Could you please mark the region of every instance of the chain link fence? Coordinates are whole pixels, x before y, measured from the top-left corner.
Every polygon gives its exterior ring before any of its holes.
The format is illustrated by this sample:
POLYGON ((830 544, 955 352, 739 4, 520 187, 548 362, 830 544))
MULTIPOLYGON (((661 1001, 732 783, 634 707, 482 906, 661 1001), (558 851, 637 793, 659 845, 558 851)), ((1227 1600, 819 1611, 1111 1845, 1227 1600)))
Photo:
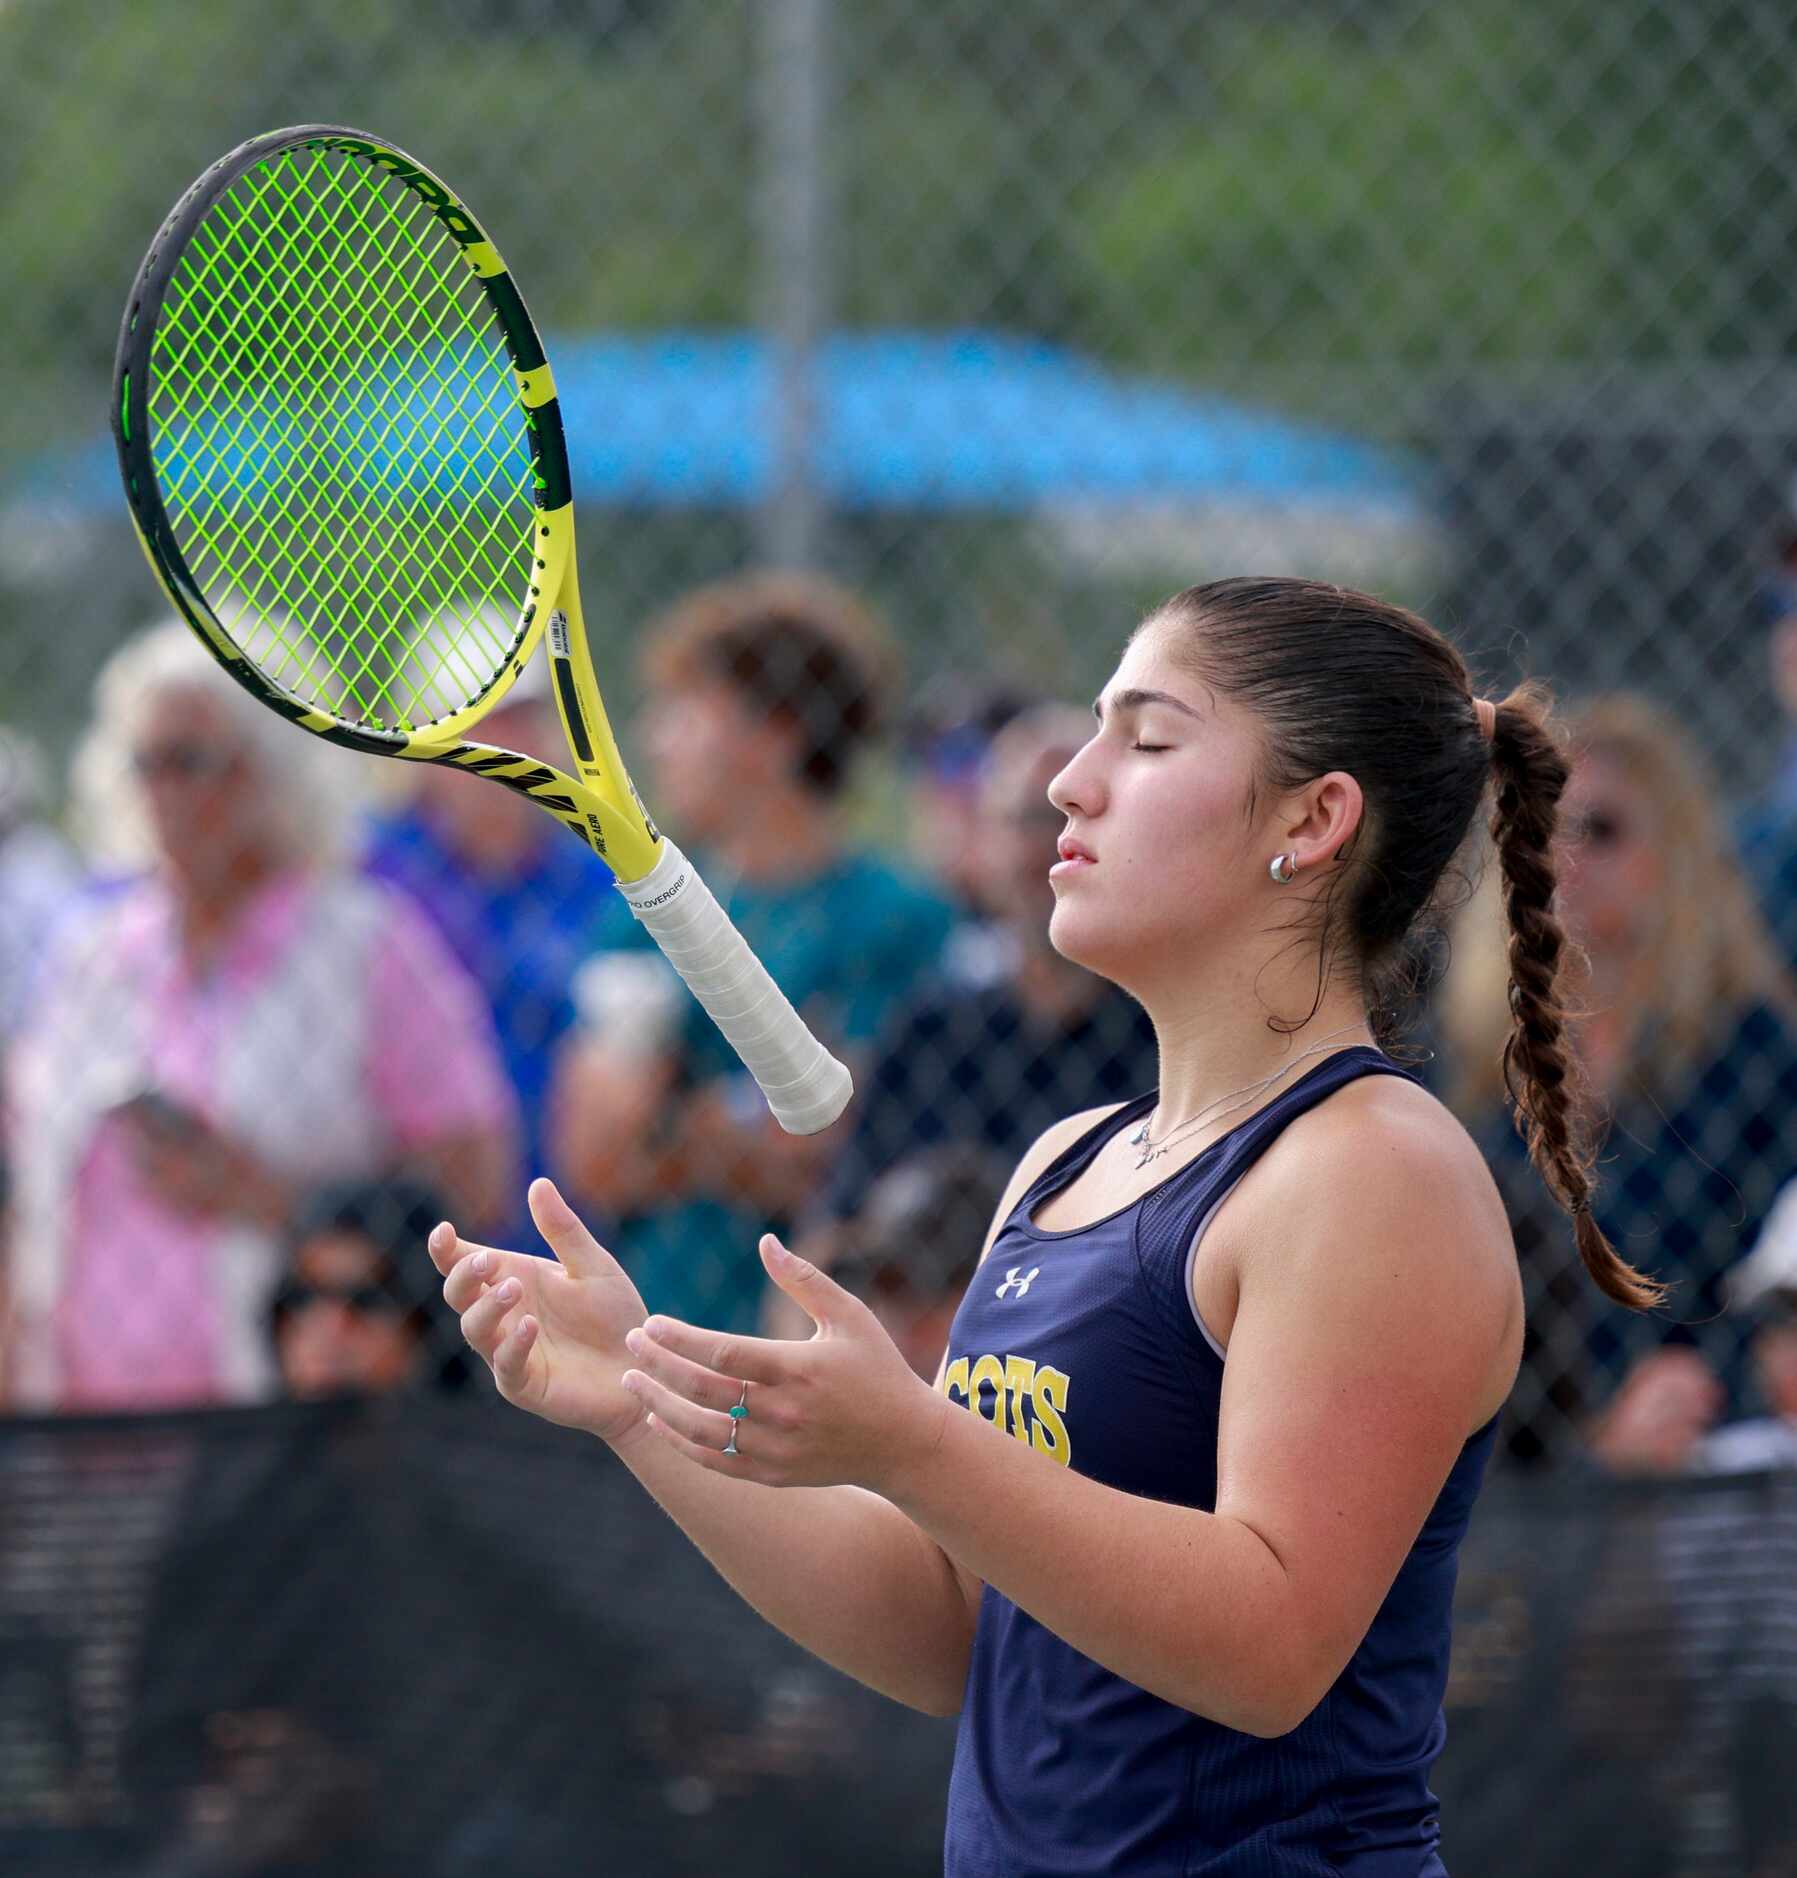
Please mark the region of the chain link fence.
MULTIPOLYGON (((522 1176, 553 1171, 663 1310, 748 1327, 766 1312, 753 1237, 776 1221, 872 1297, 919 1369, 930 1372, 993 1202, 1022 1147, 1059 1114, 1151 1087, 1154 1041, 1133 1006, 1044 952, 1045 786, 1140 612, 1173 589, 1227 572, 1307 572, 1417 604, 1464 648, 1490 696, 1532 672, 1554 683, 1588 739, 1567 806, 1578 866, 1564 902, 1592 955, 1583 1067, 1610 1111, 1596 1211, 1626 1258, 1679 1282, 1667 1314, 1626 1321, 1581 1276, 1568 1229, 1522 1161, 1492 1073, 1505 1007, 1489 888, 1454 911, 1406 1047, 1486 1150, 1518 1232, 1531 1336, 1497 1465, 1546 1492, 1598 1474, 1750 1472, 1797 1458, 1797 991, 1797 311, 1783 285, 1797 240, 1796 14, 1770 0, 1612 6, 1340 0, 1171 8, 1145 0, 926 7, 913 0, 297 0, 274 18, 243 4, 0 0, 0 235, 13 266, 0 418, 0 998, 8 1071, 6 1295, 16 1332, 0 1392, 17 1412, 126 1412, 404 1387, 477 1400, 416 1241, 442 1210, 512 1243, 534 1243, 522 1176), (861 1093, 849 1124, 808 1145, 775 1135, 716 1040, 677 998, 592 859, 501 790, 318 749, 184 667, 132 538, 105 427, 111 352, 131 275, 169 203, 216 155, 259 130, 312 121, 363 127, 417 154, 487 219, 548 341, 571 441, 585 602, 605 692, 646 796, 811 1020, 855 1057, 861 1093), (778 602, 805 630, 741 664, 745 568, 814 569, 778 602), (751 801, 816 858, 796 881, 746 823, 751 801), (131 673, 176 703, 133 715, 131 673)), ((1739 1871, 1744 1828, 1709 1779, 1659 1847, 1666 1873, 1739 1871)), ((554 759, 560 737, 545 693, 524 685, 489 735, 554 759)))

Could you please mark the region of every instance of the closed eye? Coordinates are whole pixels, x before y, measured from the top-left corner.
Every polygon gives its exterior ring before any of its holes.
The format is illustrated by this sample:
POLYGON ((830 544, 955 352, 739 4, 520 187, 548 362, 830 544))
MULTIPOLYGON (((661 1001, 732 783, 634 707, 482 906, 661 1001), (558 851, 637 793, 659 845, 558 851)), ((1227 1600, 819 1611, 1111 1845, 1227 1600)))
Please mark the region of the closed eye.
POLYGON ((1156 753, 1168 750, 1171 746, 1151 744, 1137 741, 1130 746, 1132 750, 1144 753, 1156 753))

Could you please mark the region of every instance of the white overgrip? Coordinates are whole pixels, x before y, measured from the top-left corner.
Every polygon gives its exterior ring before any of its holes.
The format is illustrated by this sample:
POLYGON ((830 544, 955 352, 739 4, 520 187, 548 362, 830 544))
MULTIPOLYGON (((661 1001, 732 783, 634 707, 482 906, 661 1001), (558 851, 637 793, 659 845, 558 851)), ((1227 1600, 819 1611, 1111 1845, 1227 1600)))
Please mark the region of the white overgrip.
POLYGON ((753 1075, 780 1126, 789 1134, 806 1135, 821 1131, 841 1114, 852 1094, 851 1074, 817 1039, 736 930, 687 857, 666 839, 656 866, 638 881, 617 883, 628 904, 753 1075))

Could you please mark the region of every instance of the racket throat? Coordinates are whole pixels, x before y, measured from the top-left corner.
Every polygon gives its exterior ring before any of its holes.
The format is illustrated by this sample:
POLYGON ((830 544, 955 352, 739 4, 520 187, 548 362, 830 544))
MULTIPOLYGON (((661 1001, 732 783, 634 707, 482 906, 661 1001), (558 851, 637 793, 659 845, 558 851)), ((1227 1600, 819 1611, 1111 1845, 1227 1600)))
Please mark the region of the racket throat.
POLYGON ((557 701, 572 750, 583 769, 591 769, 595 764, 593 744, 580 699, 574 670, 568 616, 557 608, 549 617, 546 634, 557 701))

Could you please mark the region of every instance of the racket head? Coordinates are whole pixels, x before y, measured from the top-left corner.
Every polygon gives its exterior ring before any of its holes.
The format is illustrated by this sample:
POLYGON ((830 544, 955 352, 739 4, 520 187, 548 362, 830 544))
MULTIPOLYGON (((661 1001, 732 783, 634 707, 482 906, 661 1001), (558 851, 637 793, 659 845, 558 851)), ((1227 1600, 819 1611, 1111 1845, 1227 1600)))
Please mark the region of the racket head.
POLYGON ((145 554, 174 605, 232 675, 274 708, 324 737, 379 754, 458 760, 462 736, 506 694, 535 648, 557 594, 572 593, 574 550, 567 454, 553 378, 529 312, 484 229, 444 182, 400 149, 349 127, 305 124, 252 138, 208 168, 178 200, 141 264, 120 325, 111 418, 126 495, 145 554))

